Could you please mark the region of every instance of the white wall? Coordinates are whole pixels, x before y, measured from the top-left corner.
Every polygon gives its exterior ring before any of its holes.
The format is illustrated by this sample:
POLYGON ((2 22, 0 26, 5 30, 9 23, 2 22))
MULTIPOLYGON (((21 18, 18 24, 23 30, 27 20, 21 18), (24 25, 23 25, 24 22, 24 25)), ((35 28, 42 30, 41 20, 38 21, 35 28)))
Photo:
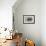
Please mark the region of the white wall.
POLYGON ((25 38, 27 37, 28 39, 31 39, 34 40, 36 44, 36 46, 41 46, 41 0, 22 0, 22 3, 21 0, 20 1, 18 1, 19 3, 17 3, 13 6, 14 19, 15 19, 15 22, 14 23, 15 23, 15 28, 18 30, 18 32, 22 32, 24 35, 25 38), (35 15, 35 24, 23 24, 23 15, 35 15), (21 3, 20 2, 21 2, 21 3))
POLYGON ((46 46, 46 0, 42 0, 41 4, 42 2, 41 9, 41 34, 42 42, 42 46, 46 46))
POLYGON ((31 39, 34 40, 36 44, 36 46, 46 46, 46 36, 45 36, 46 35, 46 31, 45 31, 46 29, 45 28, 46 26, 45 25, 46 25, 46 1, 45 0, 21 0, 20 1, 18 0, 18 2, 15 3, 15 5, 13 6, 13 13, 14 13, 14 16, 15 18, 14 19, 15 19, 15 22, 14 23, 15 23, 15 28, 18 30, 18 32, 22 32, 24 35, 25 38, 27 37, 28 39, 31 39), (35 24, 23 24, 23 15, 32 15, 33 14, 35 15, 35 24), (22 1, 22 2, 21 2, 22 1), (41 45, 42 44, 42 45, 41 45))
POLYGON ((0 27, 6 27, 10 29, 12 28, 12 7, 16 0, 0 0, 0 27))

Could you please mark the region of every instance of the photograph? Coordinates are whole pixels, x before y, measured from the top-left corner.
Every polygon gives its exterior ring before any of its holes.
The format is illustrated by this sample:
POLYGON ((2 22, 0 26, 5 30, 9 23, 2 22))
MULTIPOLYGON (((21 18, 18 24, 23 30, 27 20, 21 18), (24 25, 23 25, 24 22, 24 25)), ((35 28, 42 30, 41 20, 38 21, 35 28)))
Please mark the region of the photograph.
POLYGON ((23 15, 23 24, 35 24, 35 15, 23 15))

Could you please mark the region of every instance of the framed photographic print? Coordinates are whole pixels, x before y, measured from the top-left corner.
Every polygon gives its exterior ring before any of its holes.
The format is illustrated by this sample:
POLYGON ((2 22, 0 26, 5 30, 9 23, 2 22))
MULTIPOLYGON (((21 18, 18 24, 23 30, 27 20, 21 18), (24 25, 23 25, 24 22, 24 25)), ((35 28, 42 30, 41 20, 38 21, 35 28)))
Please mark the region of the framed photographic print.
POLYGON ((35 24, 35 15, 23 15, 23 24, 35 24))

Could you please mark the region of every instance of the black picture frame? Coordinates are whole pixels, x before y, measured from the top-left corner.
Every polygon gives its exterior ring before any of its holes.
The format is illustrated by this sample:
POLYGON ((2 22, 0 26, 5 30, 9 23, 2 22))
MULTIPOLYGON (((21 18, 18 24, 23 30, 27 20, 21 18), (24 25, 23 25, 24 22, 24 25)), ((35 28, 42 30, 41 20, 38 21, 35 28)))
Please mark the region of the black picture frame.
POLYGON ((23 15, 23 24, 35 24, 35 15, 23 15), (25 20, 28 18, 28 21, 25 20), (26 17, 27 17, 27 18, 26 19, 26 17), (29 23, 29 21, 30 21, 30 22, 29 23))

